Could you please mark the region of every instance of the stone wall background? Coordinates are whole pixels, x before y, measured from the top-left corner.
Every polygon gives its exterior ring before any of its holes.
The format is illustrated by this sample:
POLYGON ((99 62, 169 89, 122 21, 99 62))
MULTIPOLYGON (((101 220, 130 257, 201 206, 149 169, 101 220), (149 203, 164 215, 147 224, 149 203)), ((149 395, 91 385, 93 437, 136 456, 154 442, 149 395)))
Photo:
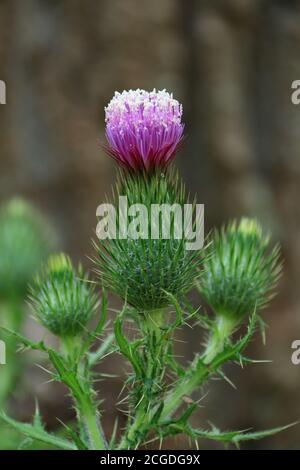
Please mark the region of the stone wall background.
MULTIPOLYGON (((293 366, 290 361, 292 340, 300 338, 300 296, 299 292, 300 256, 300 108, 291 104, 291 81, 300 78, 300 2, 289 0, 96 0, 2 0, 0 4, 0 77, 7 83, 7 104, 0 107, 0 201, 16 194, 24 195, 35 202, 50 218, 58 229, 62 249, 89 265, 85 255, 92 252, 90 239, 95 226, 95 209, 109 191, 115 175, 114 163, 104 154, 100 144, 103 139, 103 108, 114 92, 128 88, 164 88, 174 91, 175 96, 184 103, 187 142, 177 161, 188 186, 198 194, 198 201, 206 204, 206 229, 243 214, 258 216, 282 243, 285 267, 279 295, 265 315, 269 327, 267 346, 263 347, 257 339, 250 352, 254 357, 273 359, 273 363, 252 366, 242 371, 234 366, 230 371, 239 391, 221 382, 214 383, 196 420, 198 425, 206 425, 208 418, 221 428, 265 428, 298 420, 299 414, 300 366, 293 366)), ((33 410, 32 388, 42 401, 42 412, 50 427, 58 425, 53 416, 61 416, 67 402, 63 390, 41 383, 41 373, 30 370, 24 376, 24 387, 14 399, 17 412, 27 419, 33 410)), ((279 435, 251 444, 250 448, 300 448, 300 426, 279 435)), ((189 330, 182 334, 187 343, 180 346, 181 352, 188 355, 198 348, 199 336, 189 330)), ((121 376, 101 390, 111 408, 121 386, 121 376)), ((116 367, 122 376, 125 367, 116 360, 106 365, 108 370, 116 367)), ((113 418, 108 412, 105 416, 108 431, 113 418)), ((188 445, 177 440, 172 446, 188 445)))

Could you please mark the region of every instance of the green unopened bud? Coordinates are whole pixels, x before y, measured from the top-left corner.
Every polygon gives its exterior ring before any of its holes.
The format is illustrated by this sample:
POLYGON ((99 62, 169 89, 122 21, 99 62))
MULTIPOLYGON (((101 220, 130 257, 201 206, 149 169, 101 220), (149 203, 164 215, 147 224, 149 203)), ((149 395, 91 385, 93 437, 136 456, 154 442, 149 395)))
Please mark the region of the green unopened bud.
POLYGON ((16 198, 3 207, 0 212, 0 297, 5 298, 12 295, 17 295, 24 296, 28 284, 32 279, 46 255, 48 250, 48 238, 51 238, 50 230, 48 225, 37 211, 22 199, 16 198))
POLYGON ((84 330, 88 321, 95 312, 98 305, 98 301, 94 292, 94 288, 88 280, 81 267, 75 270, 69 257, 63 254, 57 254, 50 257, 40 276, 36 279, 34 284, 31 289, 31 301, 37 318, 46 328, 54 334, 60 337, 75 336, 84 330))
POLYGON ((279 261, 279 247, 275 246, 274 250, 269 250, 269 236, 264 236, 260 224, 255 220, 243 218, 239 224, 233 222, 219 232, 216 231, 206 257, 200 279, 200 291, 216 314, 225 316, 237 322, 245 316, 251 314, 256 309, 263 308, 273 295, 273 291, 281 271, 281 265, 279 261))
MULTIPOLYGON (((178 298, 191 288, 198 274, 197 269, 201 262, 200 250, 187 250, 184 235, 176 238, 174 228, 176 224, 174 213, 170 215, 170 238, 163 236, 165 220, 162 216, 156 226, 158 235, 156 238, 152 237, 151 229, 154 219, 151 214, 152 204, 160 207, 164 204, 169 206, 178 205, 181 214, 185 203, 187 203, 184 188, 178 176, 170 170, 161 175, 161 172, 148 175, 139 174, 135 175, 122 175, 115 192, 115 206, 118 206, 118 196, 126 196, 128 207, 141 203, 147 209, 148 225, 147 232, 136 238, 131 237, 123 238, 119 237, 121 221, 121 213, 117 212, 117 224, 116 239, 100 240, 97 245, 99 273, 104 284, 139 311, 151 311, 165 307, 171 302, 168 293, 178 298)), ((127 216, 124 223, 129 227, 133 217, 127 216)))

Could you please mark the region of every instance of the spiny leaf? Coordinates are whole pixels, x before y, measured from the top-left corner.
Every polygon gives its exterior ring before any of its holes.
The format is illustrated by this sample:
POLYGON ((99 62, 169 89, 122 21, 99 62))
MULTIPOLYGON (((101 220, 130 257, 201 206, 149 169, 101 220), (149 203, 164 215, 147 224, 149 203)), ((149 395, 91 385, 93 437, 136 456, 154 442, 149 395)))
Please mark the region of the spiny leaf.
POLYGON ((164 404, 163 400, 158 407, 158 408, 155 413, 151 421, 151 424, 156 425, 160 417, 163 410, 164 404))
POLYGON ((271 436, 288 429, 298 424, 299 424, 299 422, 295 422, 287 425, 266 430, 248 433, 241 433, 234 437, 233 441, 235 442, 251 440, 255 440, 271 436))
POLYGON ((177 421, 173 421, 164 425, 157 429, 158 434, 165 437, 170 435, 174 435, 184 433, 194 439, 201 438, 226 443, 231 443, 236 445, 240 442, 244 441, 255 440, 271 436, 288 429, 293 426, 299 423, 296 422, 283 426, 262 431, 252 432, 247 432, 244 430, 221 432, 215 426, 213 430, 208 430, 196 429, 186 424, 177 421))
POLYGON ((299 423, 295 422, 287 425, 266 430, 254 432, 237 431, 221 432, 206 431, 199 429, 194 429, 190 427, 184 430, 191 436, 203 438, 213 440, 224 442, 230 442, 234 444, 243 441, 255 440, 271 436, 287 429, 299 423))
POLYGON ((129 360, 138 376, 142 376, 142 370, 138 354, 136 350, 141 343, 141 339, 137 341, 132 344, 125 338, 122 332, 122 324, 123 316, 119 315, 115 320, 114 329, 116 341, 120 349, 120 352, 129 360))
POLYGON ((27 348, 29 348, 33 350, 38 350, 44 352, 48 352, 50 349, 46 347, 43 341, 37 342, 33 342, 27 338, 18 333, 11 330, 7 328, 3 327, 0 326, 0 330, 4 332, 6 334, 10 336, 12 336, 16 339, 27 348))
POLYGON ((190 404, 180 417, 176 420, 176 424, 183 425, 184 427, 187 423, 190 417, 197 407, 197 403, 193 403, 191 404, 190 404))
POLYGON ((58 421, 61 423, 76 445, 79 451, 80 450, 87 450, 88 448, 87 446, 76 432, 70 427, 60 420, 58 421))
POLYGON ((104 356, 109 355, 106 353, 111 352, 112 348, 112 344, 114 340, 114 333, 110 333, 104 340, 96 351, 89 353, 88 358, 88 363, 90 368, 92 367, 101 360, 104 356))
POLYGON ((53 445, 54 447, 66 450, 77 450, 77 447, 71 442, 67 440, 63 439, 45 431, 43 428, 34 424, 22 423, 15 420, 9 417, 3 412, 0 413, 0 418, 8 424, 18 431, 22 433, 30 438, 41 441, 45 443, 53 445))
POLYGON ((74 396, 76 398, 79 400, 81 399, 83 393, 80 385, 77 379, 75 371, 71 369, 66 367, 64 360, 59 354, 51 350, 49 353, 49 358, 51 362, 55 368, 58 373, 60 380, 71 389, 74 396))
POLYGON ((170 326, 170 330, 172 330, 182 324, 183 313, 181 308, 177 300, 174 295, 164 290, 163 291, 174 307, 175 309, 176 317, 174 321, 170 326))

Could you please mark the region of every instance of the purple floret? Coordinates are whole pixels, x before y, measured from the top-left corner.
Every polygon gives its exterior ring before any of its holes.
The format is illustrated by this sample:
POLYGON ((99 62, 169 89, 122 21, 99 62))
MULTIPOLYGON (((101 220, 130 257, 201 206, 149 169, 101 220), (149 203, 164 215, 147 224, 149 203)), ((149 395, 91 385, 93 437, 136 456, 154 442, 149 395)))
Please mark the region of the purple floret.
POLYGON ((123 91, 122 93, 116 92, 113 98, 105 109, 106 123, 106 135, 108 142, 107 152, 121 165, 132 170, 144 170, 148 171, 157 167, 163 168, 171 161, 175 154, 183 135, 184 126, 181 121, 182 113, 182 105, 170 94, 164 90, 148 92, 139 89, 135 90, 123 91))

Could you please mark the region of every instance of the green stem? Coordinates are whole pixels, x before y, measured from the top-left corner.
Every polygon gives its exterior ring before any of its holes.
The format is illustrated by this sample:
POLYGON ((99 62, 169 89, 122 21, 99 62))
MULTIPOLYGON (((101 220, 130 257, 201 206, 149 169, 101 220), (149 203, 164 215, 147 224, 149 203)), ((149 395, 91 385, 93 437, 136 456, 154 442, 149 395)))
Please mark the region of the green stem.
POLYGON ((80 388, 80 393, 76 387, 76 392, 72 393, 77 412, 77 418, 81 426, 85 429, 88 436, 89 446, 92 450, 103 450, 107 448, 106 442, 99 418, 97 413, 96 406, 92 398, 92 386, 90 378, 89 368, 84 367, 83 363, 80 359, 81 342, 79 337, 65 337, 61 339, 61 349, 71 368, 72 367, 77 364, 76 369, 77 371, 76 378, 80 388))
POLYGON ((156 401, 156 394, 160 392, 161 383, 164 367, 164 363, 163 359, 165 343, 163 340, 161 327, 163 320, 163 310, 155 310, 150 312, 145 313, 142 320, 141 327, 145 340, 145 376, 143 379, 143 388, 136 398, 135 408, 135 413, 132 417, 129 425, 119 444, 118 449, 134 449, 142 442, 143 438, 148 431, 152 415, 152 409, 156 406, 152 403, 156 401))
POLYGON ((88 397, 83 396, 79 403, 76 399, 79 410, 79 418, 85 429, 88 435, 90 446, 92 450, 105 450, 107 447, 103 431, 102 430, 99 419, 95 410, 95 405, 90 401, 88 397))
POLYGON ((210 366, 218 354, 223 351, 225 342, 235 328, 236 322, 229 317, 219 316, 217 319, 206 347, 203 356, 197 355, 185 375, 169 393, 166 397, 164 403, 164 407, 159 421, 167 420, 178 408, 182 404, 182 396, 191 394, 195 388, 201 386, 215 368, 210 366))
POLYGON ((65 336, 60 338, 60 343, 61 351, 65 357, 70 363, 71 365, 74 364, 79 363, 80 357, 80 350, 82 342, 82 341, 80 336, 65 336))
POLYGON ((171 415, 175 413, 175 412, 182 403, 182 398, 185 394, 189 396, 196 387, 201 385, 211 372, 209 368, 201 365, 201 361, 199 357, 198 357, 196 362, 190 368, 185 375, 177 384, 167 395, 164 402, 164 407, 160 417, 160 421, 163 421, 169 419, 171 415))
POLYGON ((216 356, 218 354, 223 351, 225 343, 234 329, 236 325, 236 320, 224 315, 218 316, 214 326, 210 337, 205 350, 203 361, 206 364, 210 364, 216 356))

